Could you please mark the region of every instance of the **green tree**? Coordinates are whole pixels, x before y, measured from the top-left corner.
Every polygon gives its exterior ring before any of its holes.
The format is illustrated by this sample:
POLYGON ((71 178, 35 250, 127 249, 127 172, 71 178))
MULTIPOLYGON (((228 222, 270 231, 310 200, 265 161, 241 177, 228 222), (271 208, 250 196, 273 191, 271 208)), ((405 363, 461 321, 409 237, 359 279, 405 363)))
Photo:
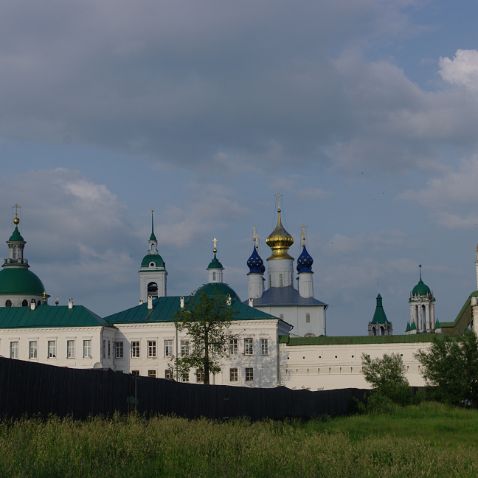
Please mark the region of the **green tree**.
POLYGON ((217 374, 220 370, 220 360, 227 354, 229 342, 234 336, 229 331, 232 318, 232 305, 230 297, 220 295, 208 297, 204 292, 197 297, 191 298, 189 304, 178 312, 176 318, 176 326, 179 331, 186 331, 190 340, 189 354, 182 356, 176 356, 175 365, 179 375, 188 374, 191 368, 195 368, 202 378, 205 384, 210 384, 210 374, 217 374))
POLYGON ((362 371, 367 382, 369 382, 372 386, 375 396, 384 397, 396 403, 405 404, 410 401, 410 391, 408 382, 405 376, 405 368, 401 356, 397 354, 385 355, 381 358, 372 359, 369 354, 362 354, 362 371))
POLYGON ((478 338, 473 332, 468 332, 458 338, 438 336, 434 339, 429 352, 421 351, 415 355, 422 366, 422 374, 429 384, 437 387, 436 391, 439 399, 454 404, 467 404, 478 405, 478 338))

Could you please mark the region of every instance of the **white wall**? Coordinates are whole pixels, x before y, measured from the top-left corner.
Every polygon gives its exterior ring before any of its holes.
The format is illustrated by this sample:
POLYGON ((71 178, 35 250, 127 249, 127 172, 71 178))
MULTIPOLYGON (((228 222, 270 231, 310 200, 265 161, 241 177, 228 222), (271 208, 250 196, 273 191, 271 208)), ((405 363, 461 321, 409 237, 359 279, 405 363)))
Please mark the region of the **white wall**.
POLYGON ((406 369, 406 377, 411 386, 424 386, 425 382, 420 373, 420 366, 414 355, 420 350, 428 350, 430 343, 395 343, 389 344, 337 345, 319 345, 297 346, 280 345, 281 363, 281 384, 290 388, 296 389, 305 388, 313 390, 351 388, 371 388, 365 380, 361 371, 362 361, 362 354, 368 354, 373 358, 381 357, 385 354, 397 353, 401 355, 406 369))

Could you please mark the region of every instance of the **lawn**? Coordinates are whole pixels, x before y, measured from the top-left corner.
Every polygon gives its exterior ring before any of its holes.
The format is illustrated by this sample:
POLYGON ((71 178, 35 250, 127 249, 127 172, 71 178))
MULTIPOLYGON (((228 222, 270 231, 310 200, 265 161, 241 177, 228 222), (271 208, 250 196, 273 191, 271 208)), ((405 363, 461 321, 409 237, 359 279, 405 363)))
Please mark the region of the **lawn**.
POLYGON ((318 477, 478 477, 478 411, 463 410, 426 402, 418 406, 408 407, 387 415, 364 415, 320 421, 296 422, 255 422, 242 421, 218 422, 162 417, 146 420, 136 417, 119 417, 112 419, 93 419, 83 422, 53 418, 45 421, 31 419, 10 423, 0 423, 0 477, 83 477, 88 476, 111 477, 161 476, 176 477, 190 476, 265 477, 279 476, 318 477))

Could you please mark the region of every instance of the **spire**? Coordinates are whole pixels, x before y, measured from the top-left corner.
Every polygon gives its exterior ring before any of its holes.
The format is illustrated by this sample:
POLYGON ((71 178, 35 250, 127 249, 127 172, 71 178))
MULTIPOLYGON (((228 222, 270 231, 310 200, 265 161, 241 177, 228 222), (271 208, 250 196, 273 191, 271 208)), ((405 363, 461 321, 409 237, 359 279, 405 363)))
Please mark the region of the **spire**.
POLYGON ((382 302, 382 297, 379 293, 376 299, 376 307, 373 318, 371 322, 373 324, 385 324, 389 323, 389 322, 385 313, 382 302))
POLYGON ((422 266, 423 265, 419 264, 419 281, 414 287, 411 292, 411 297, 416 296, 427 296, 432 297, 432 293, 431 290, 428 285, 425 284, 422 279, 422 266))
POLYGON ((419 280, 422 281, 422 266, 423 265, 419 264, 419 280))
POLYGON ((157 242, 157 239, 154 232, 154 210, 151 210, 151 234, 149 240, 157 242))

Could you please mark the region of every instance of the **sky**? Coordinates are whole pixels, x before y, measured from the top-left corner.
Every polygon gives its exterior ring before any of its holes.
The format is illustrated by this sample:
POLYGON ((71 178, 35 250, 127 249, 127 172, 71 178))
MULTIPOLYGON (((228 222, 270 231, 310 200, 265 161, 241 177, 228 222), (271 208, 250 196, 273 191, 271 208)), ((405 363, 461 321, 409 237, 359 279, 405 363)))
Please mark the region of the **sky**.
POLYGON ((0 1, 0 237, 9 238, 14 203, 22 205, 20 230, 27 241, 26 255, 50 295, 64 303, 70 297, 103 316, 138 304, 138 267, 147 248, 151 209, 155 210, 159 250, 167 266, 169 295, 188 295, 206 281, 213 237, 218 237, 218 255, 225 268, 225 279, 244 301, 247 297, 247 259, 252 251, 252 229, 255 225, 261 240, 259 251, 264 260, 270 255, 264 240, 275 226, 275 194, 282 194, 283 225, 296 238, 291 253, 298 257, 300 226, 306 226, 308 251, 312 254, 316 297, 328 304, 327 331, 329 335, 365 335, 379 292, 395 333, 403 333, 408 317, 408 295, 418 280, 418 264, 422 264, 423 278, 435 294, 438 320, 453 320, 470 292, 476 289, 474 262, 478 231, 478 64, 477 1, 391 0, 227 0, 47 1, 0 1))

